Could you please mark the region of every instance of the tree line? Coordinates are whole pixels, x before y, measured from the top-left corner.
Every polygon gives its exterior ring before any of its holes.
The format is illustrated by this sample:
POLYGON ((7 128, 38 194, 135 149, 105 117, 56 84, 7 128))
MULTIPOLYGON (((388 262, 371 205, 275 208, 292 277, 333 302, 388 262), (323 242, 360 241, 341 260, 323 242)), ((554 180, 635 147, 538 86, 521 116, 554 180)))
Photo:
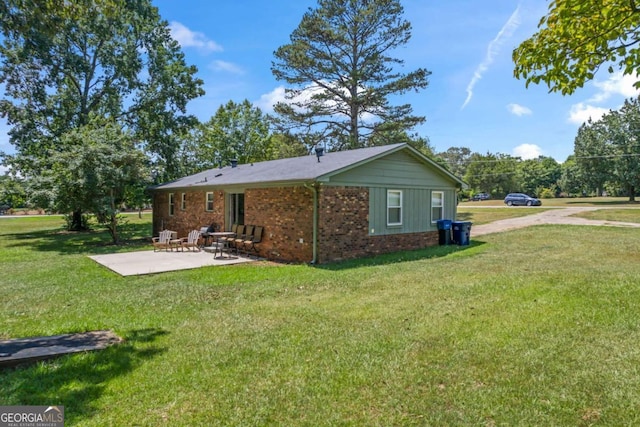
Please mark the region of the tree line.
MULTIPOLYGON (((18 206, 28 203, 66 215, 69 230, 86 229, 89 213, 108 229, 117 243, 121 206, 139 207, 149 202, 144 188, 236 160, 246 163, 306 154, 319 143, 331 151, 405 142, 432 157, 470 184, 469 194, 482 191, 498 197, 515 190, 541 196, 599 194, 603 191, 634 196, 638 174, 631 166, 638 146, 635 142, 633 111, 637 110, 637 101, 630 100, 620 112, 612 113, 599 122, 585 124, 577 135, 575 156, 560 164, 547 157, 525 160, 498 153, 473 153, 467 148, 451 148, 443 153, 435 153, 428 140, 412 131, 426 119, 414 114, 410 104, 393 105, 406 92, 427 89, 430 71, 425 68, 405 71, 403 60, 394 56, 394 51, 409 42, 412 32, 399 0, 318 0, 317 8, 309 8, 291 34, 289 42, 275 50, 271 70, 276 80, 286 83, 285 100, 275 105, 273 115, 267 115, 248 101, 228 101, 203 123, 187 112, 188 102, 205 94, 195 66, 187 64, 179 43, 171 37, 169 26, 149 0, 0 0, 0 81, 5 93, 0 102, 0 115, 7 120, 14 154, 0 154, 12 173, 0 179, 0 202, 18 206)), ((562 86, 570 75, 548 50, 541 52, 549 36, 544 29, 514 52, 516 75, 532 83, 561 81, 553 90, 573 91, 573 86, 562 86), (542 69, 539 58, 549 58, 558 73, 543 76, 531 72, 542 69)), ((551 3, 550 16, 557 12, 569 23, 573 22, 559 1, 551 3)), ((583 7, 571 10, 589 14, 593 8, 583 7)), ((580 69, 582 79, 591 76, 580 69)), ((622 47, 613 53, 624 55, 622 47)), ((593 57, 584 64, 595 64, 593 57)))
MULTIPOLYGON (((474 193, 485 192, 497 199, 511 192, 522 192, 542 198, 608 195, 627 196, 633 201, 640 183, 640 142, 640 100, 628 99, 620 110, 610 112, 597 121, 589 121, 580 127, 574 140, 574 153, 561 164, 551 157, 543 156, 533 159, 524 159, 501 153, 479 153, 465 147, 452 147, 443 152, 436 152, 427 140, 407 137, 406 142, 411 142, 423 152, 466 182, 470 188, 461 192, 461 197, 471 197, 474 193)), ((227 166, 232 158, 242 164, 304 155, 310 153, 304 141, 291 134, 279 133, 272 117, 245 100, 240 103, 231 101, 221 106, 209 120, 203 123, 197 122, 184 135, 174 157, 174 173, 176 178, 212 168, 227 166)), ((66 135, 77 148, 71 153, 57 154, 61 158, 55 164, 64 169, 32 178, 32 182, 8 176, 0 178, 0 200, 17 207, 25 205, 28 201, 41 207, 47 207, 47 194, 41 195, 36 189, 49 187, 37 181, 55 178, 57 188, 72 188, 81 177, 94 180, 83 196, 97 201, 108 189, 100 187, 98 175, 121 173, 135 178, 119 201, 131 207, 139 207, 149 202, 143 188, 163 181, 167 174, 158 172, 148 163, 146 168, 136 169, 135 165, 146 161, 131 154, 139 152, 122 148, 124 136, 112 125, 106 123, 94 130, 92 135, 77 131, 66 135), (85 140, 102 141, 96 145, 82 145, 85 140), (27 199, 27 189, 32 189, 27 199)))

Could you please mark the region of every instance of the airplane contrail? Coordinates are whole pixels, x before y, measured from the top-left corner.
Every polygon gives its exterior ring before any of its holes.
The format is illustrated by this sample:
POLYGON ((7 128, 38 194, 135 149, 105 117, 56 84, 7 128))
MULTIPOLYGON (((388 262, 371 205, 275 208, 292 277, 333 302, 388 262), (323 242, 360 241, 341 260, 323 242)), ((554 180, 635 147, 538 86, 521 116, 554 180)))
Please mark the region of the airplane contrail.
POLYGON ((473 90, 475 85, 483 76, 493 62, 501 47, 504 39, 510 37, 520 24, 519 13, 520 7, 519 4, 515 11, 514 11, 493 40, 489 44, 487 48, 487 52, 483 61, 477 67, 471 80, 466 88, 467 96, 461 108, 462 111, 470 101, 473 95, 473 90))

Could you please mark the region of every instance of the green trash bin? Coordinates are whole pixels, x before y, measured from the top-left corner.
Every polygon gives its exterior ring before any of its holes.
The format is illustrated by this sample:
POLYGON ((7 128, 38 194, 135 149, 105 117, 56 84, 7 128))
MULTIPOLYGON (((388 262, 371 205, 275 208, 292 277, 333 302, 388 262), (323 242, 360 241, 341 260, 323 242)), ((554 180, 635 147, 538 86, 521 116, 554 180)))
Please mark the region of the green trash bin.
POLYGON ((453 243, 461 246, 470 245, 470 233, 472 224, 471 222, 457 221, 452 222, 452 235, 453 243))
POLYGON ((451 230, 452 222, 453 221, 449 220, 442 219, 437 221, 437 226, 439 234, 439 245, 451 245, 451 230))

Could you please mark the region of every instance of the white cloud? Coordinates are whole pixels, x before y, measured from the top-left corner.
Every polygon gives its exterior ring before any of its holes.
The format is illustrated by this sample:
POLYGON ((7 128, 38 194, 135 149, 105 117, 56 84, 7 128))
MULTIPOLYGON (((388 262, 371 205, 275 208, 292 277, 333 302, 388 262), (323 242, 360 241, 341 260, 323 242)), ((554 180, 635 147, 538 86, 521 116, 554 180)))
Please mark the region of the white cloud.
POLYGON ((193 31, 177 21, 173 21, 168 25, 172 36, 183 48, 194 47, 207 53, 224 50, 221 46, 212 40, 208 39, 204 33, 193 31))
POLYGON ((602 116, 610 111, 610 109, 595 106, 584 103, 577 103, 572 106, 569 113, 569 122, 579 125, 581 125, 589 120, 595 121, 599 120, 602 116))
POLYGON ((263 111, 272 112, 275 105, 280 102, 291 104, 295 102, 304 103, 310 100, 313 93, 324 89, 314 83, 304 88, 299 95, 292 99, 287 99, 285 88, 284 86, 280 86, 268 93, 261 95, 260 99, 253 104, 262 109, 263 111))
POLYGON ((211 69, 215 71, 222 71, 240 75, 245 73, 243 69, 237 65, 226 61, 218 60, 213 62, 210 66, 211 69))
POLYGON ((569 114, 568 121, 577 125, 581 125, 590 119, 593 121, 599 120, 604 114, 608 113, 612 110, 618 110, 622 104, 622 101, 613 101, 618 105, 611 105, 607 107, 599 106, 593 104, 604 104, 612 98, 632 98, 640 95, 640 91, 633 86, 637 78, 630 75, 623 75, 621 71, 608 76, 610 77, 604 81, 594 81, 593 84, 598 90, 594 96, 583 102, 572 105, 569 114))
POLYGON ((252 103, 263 111, 268 113, 273 112, 274 105, 280 102, 285 102, 285 90, 284 86, 279 86, 270 92, 262 95, 259 100, 252 103))
POLYGON ((598 103, 606 100, 615 95, 621 95, 626 98, 636 97, 640 95, 640 91, 633 86, 637 79, 637 78, 631 75, 623 75, 622 72, 618 72, 611 75, 607 80, 602 82, 598 81, 594 81, 593 85, 601 91, 586 102, 598 103))
POLYGON ((511 114, 513 114, 517 116, 530 115, 532 114, 532 110, 524 106, 518 104, 512 103, 507 105, 507 108, 511 114))
POLYGON ((542 149, 538 146, 534 144, 526 144, 526 143, 518 146, 513 149, 513 154, 515 157, 519 157, 523 159, 523 160, 532 159, 538 158, 543 153, 542 149))
POLYGON ((495 59, 504 43, 504 39, 509 38, 515 31, 519 27, 520 23, 519 13, 520 7, 518 6, 501 29, 493 40, 489 43, 485 57, 476 69, 473 76, 466 89, 467 96, 461 108, 464 109, 473 96, 473 91, 476 84, 483 76, 495 59))
MULTIPOLYGON (((254 105, 266 112, 273 112, 274 105, 279 102, 288 103, 305 103, 309 101, 314 94, 326 90, 325 88, 320 86, 319 84, 314 83, 304 88, 294 99, 287 99, 284 86, 280 86, 268 93, 261 96, 259 100, 254 102, 254 105)), ((360 114, 360 120, 364 122, 373 122, 375 119, 375 114, 365 112, 360 114)), ((340 109, 335 107, 337 104, 335 100, 327 100, 324 105, 328 108, 334 111, 339 110, 345 110, 345 108, 340 109)), ((345 91, 347 90, 344 88, 336 87, 333 89, 345 91)), ((325 82, 326 86, 331 86, 331 84, 325 82)))
MULTIPOLYGON (((263 94, 257 102, 253 103, 264 111, 272 112, 275 105, 280 102, 289 104, 298 103, 303 104, 311 100, 312 94, 326 90, 314 82, 304 88, 296 97, 289 99, 286 96, 286 91, 284 86, 279 86, 272 91, 266 94, 263 94)), ((329 100, 327 105, 331 105, 329 100)))

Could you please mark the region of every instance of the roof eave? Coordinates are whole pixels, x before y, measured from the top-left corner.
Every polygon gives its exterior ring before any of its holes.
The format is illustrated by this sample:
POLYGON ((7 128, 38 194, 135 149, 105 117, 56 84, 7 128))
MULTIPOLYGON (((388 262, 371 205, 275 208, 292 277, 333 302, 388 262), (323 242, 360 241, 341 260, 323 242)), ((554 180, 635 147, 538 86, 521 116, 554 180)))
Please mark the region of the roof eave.
POLYGON ((195 185, 170 187, 156 186, 153 188, 147 188, 151 191, 163 191, 167 192, 184 191, 195 191, 210 190, 210 191, 231 189, 236 188, 264 188, 285 187, 302 186, 314 183, 319 180, 313 178, 307 179, 283 180, 262 182, 256 181, 224 183, 215 184, 211 183, 195 185))

